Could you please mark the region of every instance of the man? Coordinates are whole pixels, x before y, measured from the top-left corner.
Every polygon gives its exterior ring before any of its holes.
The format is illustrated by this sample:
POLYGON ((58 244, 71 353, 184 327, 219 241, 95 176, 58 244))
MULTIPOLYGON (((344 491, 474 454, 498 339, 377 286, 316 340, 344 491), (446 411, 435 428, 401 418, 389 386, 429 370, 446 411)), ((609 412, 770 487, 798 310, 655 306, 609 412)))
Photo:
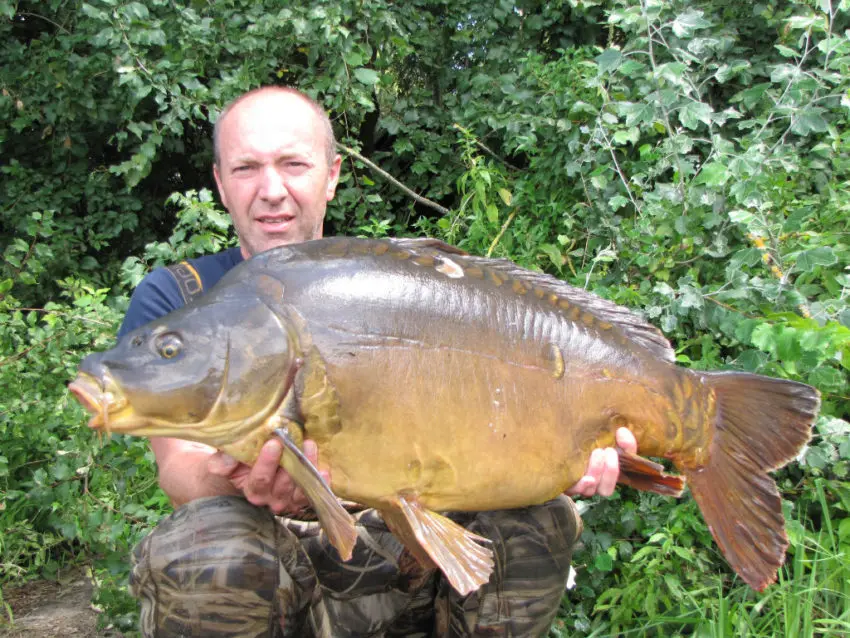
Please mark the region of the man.
MULTIPOLYGON (((144 636, 427 635, 530 635, 545 632, 558 607, 580 524, 569 499, 562 498, 534 508, 457 517, 472 531, 495 539, 496 567, 491 583, 465 598, 458 597, 434 572, 420 568, 371 510, 359 514, 359 541, 351 562, 341 563, 314 525, 271 516, 296 514, 308 504, 302 492, 280 466, 281 442, 269 439, 252 468, 203 445, 175 439, 152 439, 161 487, 178 509, 135 549, 131 586, 142 601, 142 632, 144 636), (529 560, 528 543, 537 548, 529 560)), ((326 205, 334 196, 341 166, 328 116, 320 106, 293 88, 267 87, 247 93, 226 107, 216 123, 214 176, 222 202, 231 215, 240 247, 192 261, 190 271, 208 289, 232 267, 266 249, 321 237, 326 205)), ((169 312, 185 303, 173 273, 161 268, 147 276, 134 293, 119 336, 169 312)), ((594 450, 586 475, 568 493, 575 495, 612 494, 618 474, 616 450, 594 450)), ((618 433, 618 445, 634 453, 636 446, 631 434, 624 430, 618 433)), ((306 455, 317 464, 316 444, 306 441, 306 455)))

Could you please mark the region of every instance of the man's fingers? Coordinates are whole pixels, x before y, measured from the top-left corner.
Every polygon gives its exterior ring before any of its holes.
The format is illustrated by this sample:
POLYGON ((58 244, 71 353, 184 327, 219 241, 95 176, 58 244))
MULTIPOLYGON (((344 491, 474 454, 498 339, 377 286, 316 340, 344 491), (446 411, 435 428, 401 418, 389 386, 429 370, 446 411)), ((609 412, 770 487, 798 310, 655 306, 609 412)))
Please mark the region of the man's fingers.
POLYGON ((245 494, 249 501, 256 505, 266 505, 271 499, 271 494, 280 465, 280 460, 283 448, 281 443, 275 439, 271 439, 264 444, 256 461, 251 470, 244 487, 245 494))
POLYGON ((269 497, 269 508, 276 514, 290 513, 295 509, 292 505, 293 497, 296 487, 290 475, 285 470, 281 469, 277 473, 269 497))
POLYGON ((308 499, 303 491, 297 484, 293 492, 292 501, 293 508, 297 511, 309 506, 310 504, 308 499))
POLYGON ((633 454, 637 454, 637 443, 633 433, 625 427, 621 427, 616 432, 616 441, 618 446, 624 451, 633 454))
POLYGON ((591 454, 585 474, 578 482, 566 491, 566 494, 573 496, 592 496, 595 494, 604 463, 601 449, 594 449, 591 454))
POLYGON ((616 486, 619 473, 619 458, 617 452, 614 448, 604 448, 602 456, 602 470, 596 493, 602 496, 609 496, 613 493, 616 486))

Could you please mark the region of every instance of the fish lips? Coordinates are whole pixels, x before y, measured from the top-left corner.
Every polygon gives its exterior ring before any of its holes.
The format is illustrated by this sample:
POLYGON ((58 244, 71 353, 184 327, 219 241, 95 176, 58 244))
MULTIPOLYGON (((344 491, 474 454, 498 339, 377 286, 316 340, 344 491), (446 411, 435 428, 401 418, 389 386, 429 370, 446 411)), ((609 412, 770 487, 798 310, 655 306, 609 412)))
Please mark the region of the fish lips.
POLYGON ((75 380, 69 384, 68 389, 77 399, 85 409, 93 414, 87 425, 93 429, 103 429, 108 431, 117 425, 117 417, 127 411, 128 402, 120 390, 109 378, 100 379, 81 371, 75 380))

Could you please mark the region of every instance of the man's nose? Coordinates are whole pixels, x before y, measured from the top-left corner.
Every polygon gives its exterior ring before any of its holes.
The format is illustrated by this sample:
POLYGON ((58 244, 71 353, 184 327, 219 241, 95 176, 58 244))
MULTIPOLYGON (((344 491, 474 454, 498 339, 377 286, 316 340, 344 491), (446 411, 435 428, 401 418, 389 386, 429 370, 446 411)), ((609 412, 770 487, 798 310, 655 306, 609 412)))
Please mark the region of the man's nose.
POLYGON ((260 192, 260 196, 264 199, 270 201, 278 201, 286 197, 288 192, 286 186, 284 176, 273 166, 268 166, 263 169, 262 176, 262 182, 260 192))

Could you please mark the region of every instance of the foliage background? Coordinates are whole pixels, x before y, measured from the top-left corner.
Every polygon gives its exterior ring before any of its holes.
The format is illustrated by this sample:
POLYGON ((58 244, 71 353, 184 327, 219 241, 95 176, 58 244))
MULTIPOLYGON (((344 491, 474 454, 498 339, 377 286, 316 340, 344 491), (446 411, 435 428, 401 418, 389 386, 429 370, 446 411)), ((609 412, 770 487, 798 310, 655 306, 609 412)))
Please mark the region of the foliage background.
POLYGON ((313 2, 164 0, 0 0, 0 386, 0 585, 55 574, 73 561, 91 564, 108 622, 130 627, 135 607, 122 590, 128 550, 170 508, 156 485, 152 456, 144 442, 117 437, 99 444, 83 426, 87 418, 64 389, 82 355, 109 346, 133 285, 152 267, 232 243, 228 220, 210 193, 211 127, 220 107, 242 91, 267 83, 293 84, 316 96, 330 111, 340 140, 443 209, 416 202, 351 154, 345 154, 344 177, 328 215, 326 234, 435 235, 479 254, 508 257, 528 267, 544 270, 643 313, 669 336, 683 365, 704 369, 742 369, 809 382, 822 390, 823 408, 810 448, 777 477, 785 497, 791 548, 779 587, 757 596, 729 573, 694 505, 622 490, 613 498, 587 504, 584 547, 577 557, 577 587, 569 592, 553 634, 562 635, 836 635, 850 626, 850 442, 848 372, 850 337, 848 217, 850 182, 850 5, 845 1, 763 2, 624 0, 499 1, 443 0, 313 2))

